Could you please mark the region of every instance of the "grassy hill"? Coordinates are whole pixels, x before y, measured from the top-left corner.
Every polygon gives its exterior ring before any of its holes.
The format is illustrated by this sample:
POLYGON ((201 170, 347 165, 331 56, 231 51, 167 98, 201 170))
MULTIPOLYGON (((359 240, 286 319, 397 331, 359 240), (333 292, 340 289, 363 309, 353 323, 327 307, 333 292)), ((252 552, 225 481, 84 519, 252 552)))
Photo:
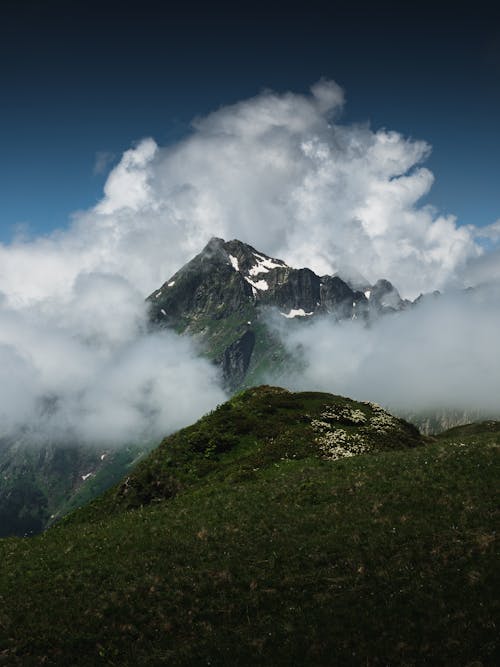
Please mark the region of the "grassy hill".
POLYGON ((263 386, 240 394, 194 425, 168 438, 119 484, 36 539, 0 539, 0 664, 29 665, 498 665, 497 627, 499 591, 497 545, 500 424, 493 422, 454 429, 434 439, 423 439, 413 427, 372 405, 320 393, 295 394, 263 386))

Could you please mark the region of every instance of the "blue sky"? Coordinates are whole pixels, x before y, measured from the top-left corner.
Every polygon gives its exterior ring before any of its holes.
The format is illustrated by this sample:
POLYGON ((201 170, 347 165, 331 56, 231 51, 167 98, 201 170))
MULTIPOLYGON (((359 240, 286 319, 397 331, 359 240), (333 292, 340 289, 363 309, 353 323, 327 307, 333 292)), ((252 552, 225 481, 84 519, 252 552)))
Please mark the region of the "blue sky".
POLYGON ((462 224, 486 225, 500 218, 500 28, 491 9, 479 2, 463 11, 452 5, 421 4, 410 10, 401 3, 345 3, 319 2, 275 4, 246 4, 230 7, 217 3, 191 4, 189 9, 172 11, 163 3, 146 0, 130 8, 118 2, 2 2, 0 26, 1 140, 3 154, 0 169, 0 240, 8 242, 16 231, 36 236, 66 225, 72 211, 88 208, 100 198, 107 171, 134 141, 150 135, 161 145, 168 145, 189 132, 191 118, 254 95, 264 88, 304 92, 322 76, 335 80, 346 90, 347 104, 342 120, 366 122, 430 142, 434 150, 427 164, 437 179, 427 200, 439 209, 456 215, 462 224))

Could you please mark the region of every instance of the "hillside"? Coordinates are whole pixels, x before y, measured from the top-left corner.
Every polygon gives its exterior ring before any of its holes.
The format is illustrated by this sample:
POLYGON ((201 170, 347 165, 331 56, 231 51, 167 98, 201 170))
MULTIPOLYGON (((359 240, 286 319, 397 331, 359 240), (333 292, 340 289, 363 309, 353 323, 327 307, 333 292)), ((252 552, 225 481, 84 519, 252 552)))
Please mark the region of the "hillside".
POLYGON ((132 509, 169 499, 183 491, 204 484, 247 477, 257 470, 291 459, 298 460, 313 457, 329 461, 357 455, 420 445, 425 441, 412 425, 391 415, 378 406, 320 392, 292 393, 281 388, 262 386, 241 392, 195 424, 169 436, 116 487, 99 499, 71 517, 71 521, 89 516, 102 517, 103 513, 132 509))
POLYGON ((84 446, 77 443, 67 444, 50 442, 33 444, 27 436, 5 440, 0 447, 0 538, 12 535, 23 536, 37 534, 66 513, 92 499, 120 480, 140 457, 150 450, 152 446, 130 446, 114 449, 108 447, 84 446))
POLYGON ((319 393, 294 394, 263 386, 238 395, 194 425, 171 436, 118 485, 41 536, 27 540, 12 538, 0 541, 0 660, 9 665, 313 665, 497 665, 498 563, 497 557, 499 425, 490 422, 452 431, 432 440, 422 438, 414 428, 372 405, 319 393))

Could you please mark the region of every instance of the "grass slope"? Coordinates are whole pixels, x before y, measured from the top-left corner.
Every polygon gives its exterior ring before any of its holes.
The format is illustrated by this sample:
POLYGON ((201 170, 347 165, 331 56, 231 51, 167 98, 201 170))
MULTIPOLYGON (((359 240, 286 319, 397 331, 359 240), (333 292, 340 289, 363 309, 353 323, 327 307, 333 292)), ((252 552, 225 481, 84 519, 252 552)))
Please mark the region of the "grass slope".
POLYGON ((265 387, 244 393, 193 426, 169 438, 119 486, 37 538, 0 540, 0 664, 22 665, 498 665, 495 616, 498 612, 498 565, 496 547, 499 429, 475 427, 475 433, 449 433, 425 443, 412 428, 397 420, 383 428, 366 429, 374 417, 377 426, 381 413, 374 407, 323 394, 290 394, 265 387), (344 430, 344 456, 335 460, 331 433, 344 430), (345 458, 345 451, 360 446, 359 435, 370 441, 363 454, 345 458), (310 426, 315 420, 331 424, 327 427, 310 426))

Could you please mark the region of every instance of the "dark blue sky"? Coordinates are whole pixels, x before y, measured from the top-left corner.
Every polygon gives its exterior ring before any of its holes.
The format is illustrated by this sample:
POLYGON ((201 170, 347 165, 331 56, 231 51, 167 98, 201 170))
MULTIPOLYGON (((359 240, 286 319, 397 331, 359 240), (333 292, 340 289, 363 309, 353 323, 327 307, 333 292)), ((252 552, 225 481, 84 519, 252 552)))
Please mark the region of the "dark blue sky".
POLYGON ((151 135, 163 146, 188 132, 190 120, 215 108, 254 95, 263 88, 304 92, 321 76, 335 79, 347 92, 344 121, 369 121, 374 128, 385 127, 431 142, 434 151, 428 163, 437 180, 427 200, 443 211, 457 214, 461 223, 488 224, 500 218, 500 23, 494 9, 479 1, 462 10, 455 4, 400 3, 311 2, 291 3, 185 3, 184 9, 170 10, 167 3, 142 0, 138 3, 47 0, 43 2, 3 0, 0 12, 0 91, 1 97, 0 240, 9 240, 17 224, 26 222, 34 235, 65 225, 72 210, 90 207, 100 196, 106 173, 95 173, 96 155, 118 156, 136 140, 151 135))

